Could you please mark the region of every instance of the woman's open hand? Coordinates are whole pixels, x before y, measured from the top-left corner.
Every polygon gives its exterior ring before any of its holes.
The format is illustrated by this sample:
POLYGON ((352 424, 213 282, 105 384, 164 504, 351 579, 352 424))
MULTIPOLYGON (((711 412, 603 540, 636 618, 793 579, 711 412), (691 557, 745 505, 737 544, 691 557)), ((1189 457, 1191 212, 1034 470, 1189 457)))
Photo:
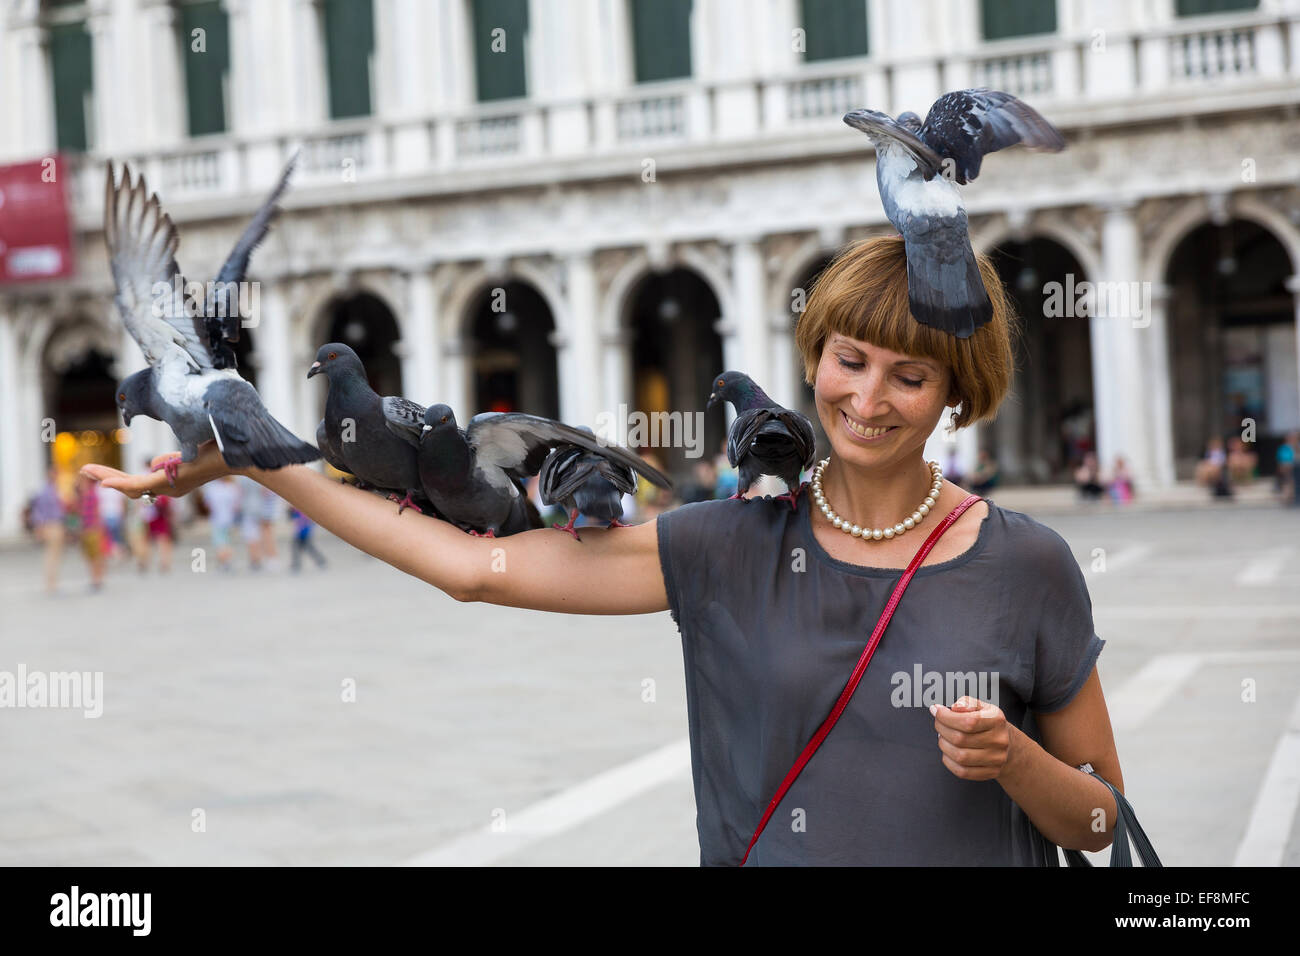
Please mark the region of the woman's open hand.
POLYGON ((215 441, 210 440, 199 445, 199 454, 193 462, 181 463, 178 468, 174 485, 170 484, 161 466, 167 460, 177 457, 176 453, 160 455, 151 460, 151 467, 159 470, 141 474, 131 474, 103 465, 89 463, 80 469, 81 474, 135 499, 148 494, 182 497, 207 482, 231 473, 231 469, 225 464, 215 441))
POLYGON ((950 708, 939 704, 932 707, 943 764, 956 776, 962 779, 979 781, 996 779, 1003 771, 1012 755, 1013 729, 998 706, 969 697, 962 697, 950 708))

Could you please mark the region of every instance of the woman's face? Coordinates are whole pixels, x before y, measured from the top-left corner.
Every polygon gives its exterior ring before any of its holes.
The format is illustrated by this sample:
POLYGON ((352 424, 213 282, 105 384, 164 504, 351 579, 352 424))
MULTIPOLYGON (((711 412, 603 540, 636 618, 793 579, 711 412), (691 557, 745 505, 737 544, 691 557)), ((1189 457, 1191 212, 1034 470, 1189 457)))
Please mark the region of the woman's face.
POLYGON ((859 466, 872 467, 901 463, 914 456, 934 431, 945 407, 958 405, 959 399, 950 395, 950 371, 936 360, 901 354, 832 332, 823 349, 814 384, 817 412, 837 458, 859 466), (890 429, 879 436, 875 435, 883 427, 890 429))

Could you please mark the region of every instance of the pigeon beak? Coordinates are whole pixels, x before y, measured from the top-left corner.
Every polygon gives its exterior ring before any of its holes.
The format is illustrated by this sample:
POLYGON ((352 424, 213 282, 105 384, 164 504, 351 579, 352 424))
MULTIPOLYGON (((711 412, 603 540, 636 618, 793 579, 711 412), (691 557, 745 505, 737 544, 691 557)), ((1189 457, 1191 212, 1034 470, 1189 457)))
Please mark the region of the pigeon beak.
POLYGON ((853 128, 865 132, 874 132, 876 128, 876 124, 871 121, 870 117, 871 111, 863 110, 854 110, 845 114, 843 118, 843 122, 853 128))
POLYGON ((716 393, 711 393, 709 397, 708 401, 706 405, 706 409, 711 409, 718 401, 718 397, 716 393))
POLYGON ((307 378, 309 379, 321 371, 321 363, 318 361, 312 364, 307 374, 307 378))
POLYGON ((422 434, 427 433, 432 430, 432 426, 425 423, 422 427, 422 434))
POLYGON ((132 415, 123 410, 122 415, 123 422, 125 427, 129 427, 132 419, 132 415))

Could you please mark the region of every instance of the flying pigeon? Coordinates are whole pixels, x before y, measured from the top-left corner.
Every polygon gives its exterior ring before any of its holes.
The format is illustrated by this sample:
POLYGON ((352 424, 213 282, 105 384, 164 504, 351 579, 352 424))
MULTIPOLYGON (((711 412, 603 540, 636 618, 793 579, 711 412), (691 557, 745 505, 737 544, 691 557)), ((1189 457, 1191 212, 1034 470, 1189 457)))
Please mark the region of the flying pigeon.
POLYGON ((541 525, 528 513, 528 498, 523 482, 538 473, 551 450, 558 445, 569 444, 600 453, 643 474, 657 484, 668 487, 667 479, 628 451, 616 446, 604 446, 591 434, 547 418, 516 412, 478 414, 461 430, 449 405, 432 405, 424 414, 422 426, 417 430, 411 422, 389 419, 389 427, 419 449, 419 469, 424 491, 442 515, 473 533, 492 537, 509 535, 541 525))
POLYGON ((421 494, 420 475, 416 452, 408 442, 391 432, 388 422, 409 423, 418 428, 423 423, 424 407, 399 396, 380 396, 369 385, 364 366, 354 350, 342 343, 329 343, 320 347, 306 377, 325 374, 329 382, 324 418, 317 428, 317 440, 323 457, 333 468, 350 473, 365 485, 389 493, 389 497, 399 503, 399 514, 408 507, 424 511, 413 499, 421 494))
POLYGON ((731 401, 737 413, 728 433, 727 456, 732 466, 739 469, 738 488, 732 498, 740 498, 761 475, 775 475, 787 485, 788 493, 777 497, 790 500, 792 510, 797 508, 797 497, 802 486, 799 481, 801 472, 811 467, 815 457, 815 434, 810 420, 800 412, 782 407, 771 399, 748 375, 737 371, 726 371, 715 378, 706 408, 711 408, 720 401, 731 401))
MULTIPOLYGON (((542 464, 539 474, 539 490, 544 505, 561 504, 569 515, 568 524, 555 523, 553 527, 567 532, 580 539, 573 525, 580 513, 608 522, 608 527, 627 527, 619 520, 623 514, 622 498, 624 494, 635 494, 638 470, 644 470, 648 478, 652 473, 661 479, 654 482, 662 487, 668 487, 668 479, 643 462, 643 469, 636 468, 623 460, 607 454, 605 448, 597 450, 575 444, 563 444, 555 448, 542 464)), ((585 426, 581 431, 594 435, 585 426)))
MULTIPOLYGON (((180 463, 195 460, 200 443, 215 439, 225 462, 232 468, 253 466, 269 469, 316 460, 320 452, 300 440, 268 413, 253 386, 240 377, 234 366, 234 354, 227 343, 238 339, 239 317, 225 318, 200 313, 188 296, 175 296, 178 281, 184 288, 174 256, 179 243, 178 232, 156 196, 148 192, 143 175, 133 182, 129 168, 124 166, 122 183, 115 183, 111 162, 107 169, 104 235, 116 288, 115 303, 126 328, 139 345, 150 367, 123 380, 116 397, 127 425, 133 415, 142 414, 168 423, 181 445, 181 454, 162 466, 172 484, 180 463), (174 292, 157 295, 159 285, 174 292)), ((247 264, 247 256, 264 233, 286 179, 282 180, 237 245, 222 273, 237 282, 247 264)))
POLYGON ((917 321, 965 339, 992 318, 992 307, 969 239, 967 216, 957 186, 977 178, 984 155, 1020 143, 1031 148, 1060 152, 1066 145, 1061 133, 1033 109, 1009 93, 979 88, 946 93, 933 103, 923 125, 916 113, 904 112, 895 120, 881 112, 863 109, 846 113, 844 123, 867 134, 876 150, 876 177, 886 215, 905 240, 910 310, 917 321))

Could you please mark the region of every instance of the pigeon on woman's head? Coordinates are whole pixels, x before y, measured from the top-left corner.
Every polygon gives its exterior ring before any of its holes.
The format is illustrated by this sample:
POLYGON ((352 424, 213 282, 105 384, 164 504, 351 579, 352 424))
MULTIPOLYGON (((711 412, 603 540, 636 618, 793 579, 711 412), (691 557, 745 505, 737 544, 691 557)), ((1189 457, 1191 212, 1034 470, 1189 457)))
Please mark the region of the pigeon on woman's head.
POLYGON ((787 485, 787 493, 778 497, 789 500, 792 509, 796 509, 802 471, 812 466, 815 456, 815 434, 810 420, 800 412, 785 408, 774 401, 746 374, 738 371, 726 371, 714 378, 708 408, 720 401, 730 401, 738 412, 728 432, 727 453, 729 462, 739 470, 737 491, 731 498, 742 498, 745 491, 762 475, 774 475, 787 485))
POLYGON ((923 124, 915 113, 905 112, 895 120, 880 111, 861 109, 845 114, 844 123, 867 134, 876 150, 876 178, 886 216, 905 240, 910 311, 917 321, 964 339, 992 319, 992 308, 968 234, 967 215, 956 184, 965 184, 978 176, 984 155, 1019 143, 1033 149, 1060 151, 1066 144, 1060 132, 1033 109, 1009 93, 982 88, 945 93, 932 106, 923 124))

